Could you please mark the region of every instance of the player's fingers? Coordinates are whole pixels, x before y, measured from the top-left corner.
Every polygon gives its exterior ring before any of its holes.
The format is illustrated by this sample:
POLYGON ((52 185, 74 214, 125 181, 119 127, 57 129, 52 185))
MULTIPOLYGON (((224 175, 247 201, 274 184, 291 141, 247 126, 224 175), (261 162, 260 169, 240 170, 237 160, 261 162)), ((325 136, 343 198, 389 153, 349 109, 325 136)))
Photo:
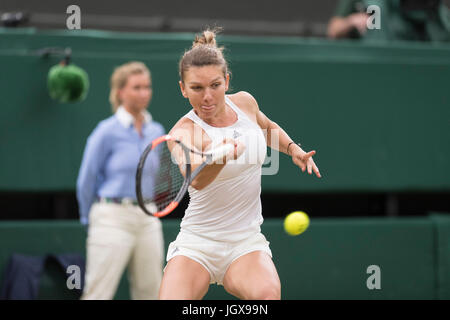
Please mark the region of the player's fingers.
POLYGON ((309 152, 306 154, 310 157, 314 156, 316 153, 316 151, 314 150, 309 152))
POLYGON ((308 169, 308 173, 311 174, 312 174, 312 165, 310 164, 308 164, 307 169, 308 169))
POLYGON ((292 159, 294 164, 298 166, 302 171, 303 173, 306 169, 306 167, 307 161, 303 160, 305 159, 298 155, 292 159))
POLYGON ((303 155, 303 160, 305 161, 309 161, 307 160, 316 154, 316 151, 312 150, 314 151, 311 151, 303 155))
POLYGON ((313 170, 315 173, 317 177, 321 178, 321 174, 320 174, 319 170, 316 165, 314 165, 313 170))

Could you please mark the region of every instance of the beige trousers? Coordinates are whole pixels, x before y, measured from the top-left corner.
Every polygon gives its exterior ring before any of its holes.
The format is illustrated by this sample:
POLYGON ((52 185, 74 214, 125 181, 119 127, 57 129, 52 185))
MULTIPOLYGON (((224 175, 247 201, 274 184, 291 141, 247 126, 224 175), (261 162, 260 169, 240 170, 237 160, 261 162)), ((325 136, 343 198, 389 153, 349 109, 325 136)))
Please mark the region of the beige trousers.
POLYGON ((85 284, 82 299, 86 300, 113 299, 125 268, 128 266, 128 276, 131 298, 136 300, 151 299, 157 299, 161 281, 164 256, 164 241, 162 231, 162 225, 159 219, 145 214, 138 206, 109 203, 95 203, 91 209, 89 217, 89 225, 87 241, 87 254, 85 284))

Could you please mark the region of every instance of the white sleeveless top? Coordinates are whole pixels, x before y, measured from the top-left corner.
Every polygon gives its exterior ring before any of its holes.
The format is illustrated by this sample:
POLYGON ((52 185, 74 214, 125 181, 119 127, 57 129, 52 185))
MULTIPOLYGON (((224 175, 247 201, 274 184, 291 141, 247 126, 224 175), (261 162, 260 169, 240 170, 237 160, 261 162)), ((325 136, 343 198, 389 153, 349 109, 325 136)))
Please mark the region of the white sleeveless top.
POLYGON ((260 196, 261 190, 261 167, 264 162, 267 150, 267 144, 262 129, 254 122, 227 97, 225 97, 226 104, 233 109, 239 119, 233 125, 226 127, 212 127, 199 118, 192 109, 186 116, 202 128, 212 141, 212 145, 221 144, 226 136, 243 142, 246 148, 243 154, 237 159, 228 161, 214 181, 201 190, 197 190, 190 186, 188 190, 190 197, 189 204, 181 223, 181 231, 198 234, 204 237, 219 241, 238 241, 260 231, 260 226, 263 221, 260 196))

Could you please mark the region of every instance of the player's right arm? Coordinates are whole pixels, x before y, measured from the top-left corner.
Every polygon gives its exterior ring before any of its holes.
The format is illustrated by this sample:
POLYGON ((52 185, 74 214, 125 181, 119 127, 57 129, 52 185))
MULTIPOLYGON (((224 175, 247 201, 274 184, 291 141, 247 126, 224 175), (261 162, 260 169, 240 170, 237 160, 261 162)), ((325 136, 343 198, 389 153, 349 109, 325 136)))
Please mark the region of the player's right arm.
MULTIPOLYGON (((188 118, 181 118, 169 133, 173 138, 178 139, 187 146, 195 149, 200 152, 206 152, 211 149, 211 141, 202 128, 198 126, 188 118)), ((196 177, 192 182, 191 185, 194 189, 200 190, 204 188, 212 182, 213 182, 225 165, 228 159, 237 159, 242 153, 245 148, 242 143, 232 139, 225 139, 222 143, 230 143, 235 145, 234 150, 230 154, 215 162, 206 166, 196 177)), ((183 168, 186 161, 181 149, 175 142, 171 145, 169 144, 171 152, 177 160, 181 173, 185 176, 183 168)), ((199 155, 190 153, 190 160, 192 172, 206 160, 199 155)))

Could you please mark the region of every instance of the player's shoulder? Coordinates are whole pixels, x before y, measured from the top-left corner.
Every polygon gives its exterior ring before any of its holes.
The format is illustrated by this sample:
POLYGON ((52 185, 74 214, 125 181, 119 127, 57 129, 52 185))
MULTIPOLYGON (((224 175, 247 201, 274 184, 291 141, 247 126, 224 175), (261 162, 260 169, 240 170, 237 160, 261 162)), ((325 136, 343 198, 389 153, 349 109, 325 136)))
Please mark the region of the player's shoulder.
POLYGON ((186 117, 182 117, 172 128, 168 134, 173 137, 182 141, 186 144, 195 146, 198 150, 204 150, 210 142, 209 137, 204 133, 204 129, 200 127, 200 126, 196 124, 190 119, 186 117))
POLYGON ((184 137, 187 138, 191 136, 194 130, 194 122, 188 118, 186 117, 182 117, 182 118, 178 120, 176 124, 172 127, 169 133, 169 134, 178 137, 176 138, 180 138, 184 137))
POLYGON ((259 109, 257 102, 253 95, 248 92, 244 91, 240 91, 236 93, 228 95, 227 96, 231 101, 241 109, 246 112, 251 114, 256 113, 259 109))
POLYGON ((194 125, 194 122, 190 119, 186 117, 181 117, 183 118, 180 118, 174 126, 173 126, 171 131, 179 129, 193 129, 194 125))
POLYGON ((231 99, 234 103, 236 101, 244 103, 256 103, 256 99, 253 96, 253 95, 246 91, 239 91, 239 92, 232 94, 228 94, 227 97, 231 99))

